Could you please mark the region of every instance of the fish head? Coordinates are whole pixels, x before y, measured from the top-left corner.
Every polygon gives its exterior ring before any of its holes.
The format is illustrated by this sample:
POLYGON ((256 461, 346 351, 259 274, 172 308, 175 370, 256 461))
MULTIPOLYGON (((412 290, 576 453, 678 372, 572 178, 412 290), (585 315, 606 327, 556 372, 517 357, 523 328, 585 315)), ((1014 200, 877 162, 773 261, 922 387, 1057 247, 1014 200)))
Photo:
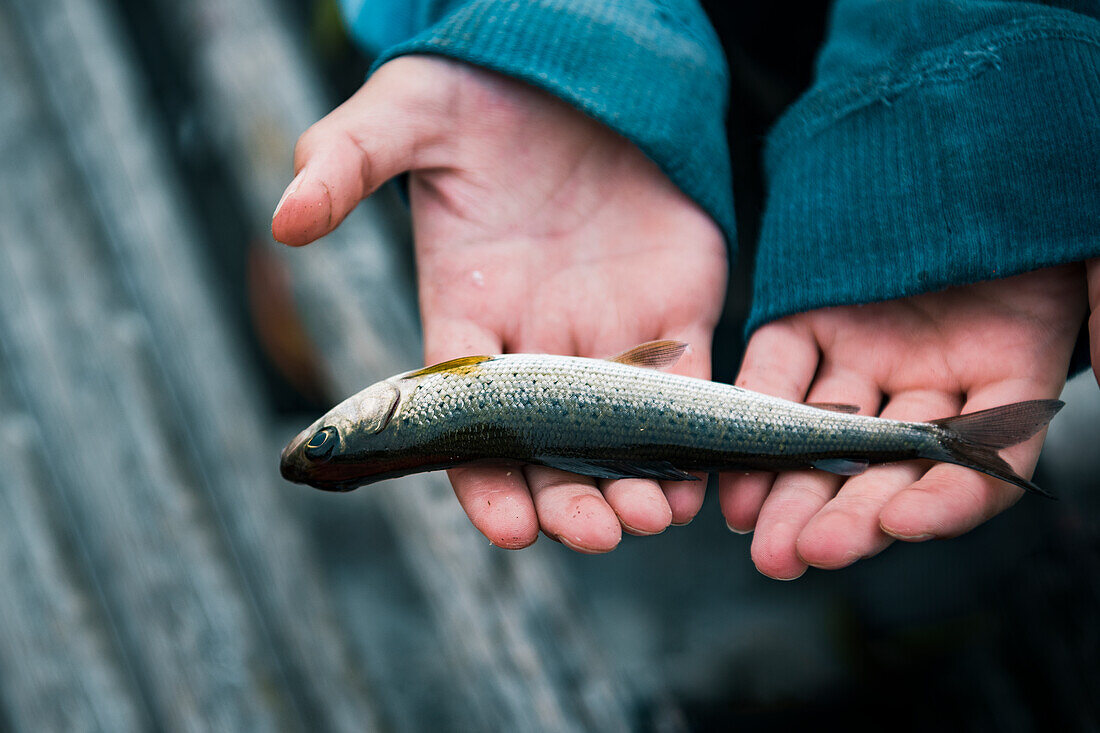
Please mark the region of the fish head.
POLYGON ((390 449, 385 432, 398 408, 402 393, 398 383, 388 380, 375 384, 342 402, 300 433, 286 445, 282 453, 280 467, 282 476, 287 480, 331 491, 346 491, 382 478, 389 469, 386 459, 390 449))

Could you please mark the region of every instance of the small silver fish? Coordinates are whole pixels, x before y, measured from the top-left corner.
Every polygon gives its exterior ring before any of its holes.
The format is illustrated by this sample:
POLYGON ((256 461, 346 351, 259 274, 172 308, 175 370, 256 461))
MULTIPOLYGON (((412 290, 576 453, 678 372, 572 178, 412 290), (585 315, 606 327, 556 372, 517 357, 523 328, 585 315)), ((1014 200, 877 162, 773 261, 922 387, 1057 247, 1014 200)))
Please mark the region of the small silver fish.
POLYGON ((873 464, 920 458, 966 466, 1039 494, 1050 495, 1016 473, 996 452, 1026 440, 1042 429, 1064 404, 1056 400, 1034 400, 928 422, 909 422, 857 415, 857 406, 795 403, 734 386, 657 371, 678 361, 687 344, 656 340, 607 360, 537 354, 463 357, 386 379, 347 399, 292 440, 283 451, 280 470, 286 479, 327 490, 345 491, 383 479, 477 462, 515 461, 545 465, 592 477, 696 480, 688 471, 779 470, 812 467, 844 476, 858 474, 873 464))

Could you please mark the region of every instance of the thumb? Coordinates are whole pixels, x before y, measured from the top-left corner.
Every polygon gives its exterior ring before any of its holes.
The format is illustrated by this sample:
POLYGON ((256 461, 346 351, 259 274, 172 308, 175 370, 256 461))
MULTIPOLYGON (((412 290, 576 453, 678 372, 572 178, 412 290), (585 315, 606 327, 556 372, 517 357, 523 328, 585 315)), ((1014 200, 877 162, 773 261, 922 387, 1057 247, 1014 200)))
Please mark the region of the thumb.
POLYGON ((1086 264, 1087 272, 1088 294, 1090 309, 1090 315, 1088 323, 1091 359, 1094 372, 1099 385, 1100 383, 1100 258, 1090 260, 1086 264))
POLYGON ((432 159, 445 130, 446 68, 427 60, 402 57, 383 65, 353 96, 302 134, 296 144, 294 158, 296 176, 286 189, 273 214, 272 233, 276 240, 294 246, 305 245, 334 230, 357 204, 394 176, 416 168, 440 166, 441 161, 432 159))

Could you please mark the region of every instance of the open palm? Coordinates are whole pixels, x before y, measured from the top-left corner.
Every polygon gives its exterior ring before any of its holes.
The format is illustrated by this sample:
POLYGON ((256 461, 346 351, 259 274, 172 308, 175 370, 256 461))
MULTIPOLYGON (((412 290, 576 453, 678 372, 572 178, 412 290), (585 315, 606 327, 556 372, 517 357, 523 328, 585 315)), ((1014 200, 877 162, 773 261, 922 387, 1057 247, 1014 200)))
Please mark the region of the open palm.
MULTIPOLYGON (((761 328, 751 339, 737 384, 793 400, 851 403, 861 406, 861 413, 903 420, 929 420, 1030 399, 1057 397, 1064 383, 1069 359, 1087 307, 1082 267, 1075 264, 883 303, 831 308, 794 315, 761 328)), ((814 471, 794 471, 778 474, 724 474, 719 495, 727 523, 738 532, 756 528, 751 555, 761 573, 783 580, 800 576, 808 565, 835 569, 878 553, 896 539, 916 541, 961 534, 1013 504, 1022 490, 976 472, 952 465, 912 461, 875 467, 850 479, 814 471)), ((1038 437, 1002 452, 1020 474, 1030 475, 1043 441, 1038 437)))
MULTIPOLYGON (((674 338, 693 346, 675 370, 697 377, 709 377, 711 336, 721 307, 726 275, 725 249, 720 232, 711 220, 661 173, 633 144, 551 96, 501 76, 442 59, 404 56, 383 66, 357 94, 301 137, 296 153, 297 176, 276 212, 272 228, 278 240, 302 245, 330 231, 364 197, 394 175, 408 170, 427 363, 477 353, 536 352, 605 357, 651 339, 674 338)), ((704 482, 603 481, 538 466, 515 468, 472 466, 451 470, 450 477, 460 502, 475 525, 495 544, 516 549, 532 543, 540 529, 576 550, 607 552, 618 544, 622 530, 648 535, 691 519, 702 504, 704 482)))

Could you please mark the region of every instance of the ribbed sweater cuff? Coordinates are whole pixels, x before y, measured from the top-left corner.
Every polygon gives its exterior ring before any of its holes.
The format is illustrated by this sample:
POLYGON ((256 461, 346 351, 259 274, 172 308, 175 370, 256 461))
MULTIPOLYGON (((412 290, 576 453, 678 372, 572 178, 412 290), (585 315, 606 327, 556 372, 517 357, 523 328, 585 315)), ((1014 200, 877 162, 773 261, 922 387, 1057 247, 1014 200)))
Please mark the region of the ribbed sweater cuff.
POLYGON ((550 92, 635 143, 681 189, 717 222, 734 248, 735 232, 729 159, 723 122, 728 92, 728 74, 721 46, 704 14, 694 2, 638 3, 608 3, 601 0, 474 0, 463 5, 415 37, 384 52, 374 67, 403 54, 424 53, 443 55, 507 74, 550 92))
POLYGON ((1011 22, 970 35, 912 58, 904 68, 893 67, 844 85, 819 86, 789 110, 770 136, 766 152, 769 193, 757 258, 753 304, 747 334, 769 321, 797 312, 828 306, 888 300, 971 282, 993 279, 1100 255, 1100 23, 1063 14, 1011 22))

